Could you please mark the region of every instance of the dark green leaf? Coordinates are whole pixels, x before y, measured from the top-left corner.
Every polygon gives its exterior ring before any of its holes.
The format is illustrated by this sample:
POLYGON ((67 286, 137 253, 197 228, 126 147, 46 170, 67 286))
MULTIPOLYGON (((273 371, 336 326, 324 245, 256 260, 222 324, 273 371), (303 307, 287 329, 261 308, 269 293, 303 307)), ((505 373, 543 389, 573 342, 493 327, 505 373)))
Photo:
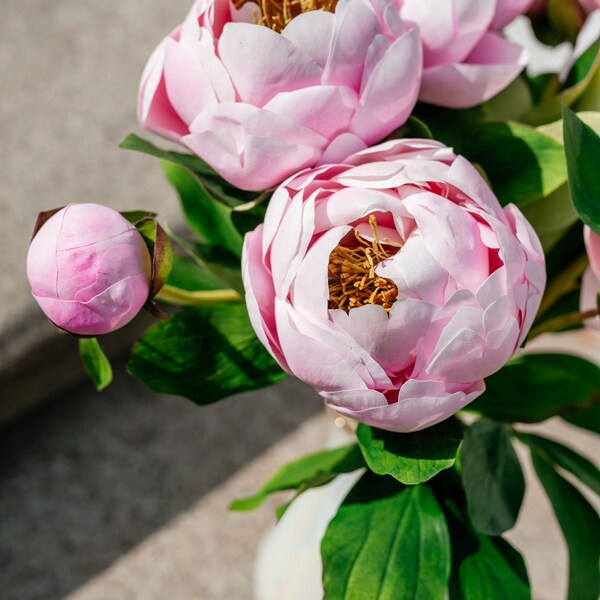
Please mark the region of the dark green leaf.
POLYGON ((600 402, 600 368, 585 359, 565 354, 526 354, 513 359, 497 373, 486 379, 486 392, 467 407, 467 410, 477 412, 488 417, 502 421, 536 423, 571 409, 588 409, 600 402))
POLYGON ((244 511, 253 510, 262 504, 269 494, 286 490, 296 490, 300 491, 326 484, 340 474, 354 471, 365 466, 364 460, 360 451, 356 444, 343 447, 320 452, 303 457, 281 468, 263 487, 257 494, 251 497, 234 501, 230 506, 230 510, 244 511))
POLYGON ((596 403, 593 407, 586 410, 568 410, 561 413, 561 418, 572 424, 584 429, 600 434, 600 403, 596 403))
POLYGON ((112 369, 109 361, 96 338, 79 338, 79 351, 82 362, 86 371, 94 383, 98 391, 105 389, 112 382, 112 369))
POLYGON ((494 191, 503 205, 511 203, 521 207, 531 202, 547 196, 562 186, 567 179, 564 151, 560 143, 528 126, 515 123, 487 123, 473 130, 464 140, 462 152, 468 159, 482 166, 490 180, 494 191))
POLYGON ((396 433, 373 428, 363 424, 358 425, 357 435, 361 449, 370 469, 379 475, 391 475, 403 484, 413 485, 427 481, 443 470, 449 468, 454 464, 462 436, 461 425, 452 417, 439 424, 414 433, 396 433))
POLYGON ((464 508, 459 509, 453 500, 445 499, 445 505, 452 546, 452 567, 449 592, 449 600, 530 600, 531 594, 525 565, 521 555, 502 538, 484 536, 473 529, 464 508))
POLYGON ((232 211, 232 220, 234 225, 242 236, 255 229, 264 222, 266 211, 266 203, 262 203, 251 210, 245 211, 232 211))
POLYGON ((146 331, 133 348, 128 367, 130 373, 139 378, 156 391, 184 396, 199 404, 208 404, 232 395, 270 385, 281 380, 286 376, 256 337, 243 304, 213 305, 185 309, 174 315, 169 321, 157 323, 146 331))
POLYGON ((567 160, 570 190, 574 206, 582 221, 598 234, 600 234, 600 191, 600 169, 598 169, 598 158, 600 154, 600 137, 572 111, 565 107, 563 111, 564 131, 564 143, 567 160))
POLYGON ((568 75, 564 85, 567 88, 571 87, 584 80, 593 69, 594 69, 600 47, 600 40, 596 40, 577 60, 572 67, 568 75))
POLYGON ((491 420, 485 419, 476 423, 465 431, 465 438, 460 452, 461 474, 471 522, 476 530, 485 535, 496 536, 512 528, 516 522, 525 492, 525 482, 519 461, 513 447, 510 434, 506 425, 491 420))
POLYGON ((596 512, 579 491, 559 475, 547 461, 545 456, 532 448, 532 458, 535 469, 548 495, 568 546, 569 554, 569 573, 568 600, 597 600, 600 593, 600 573, 599 569, 600 553, 600 520, 596 512))
POLYGON ((600 496, 600 472, 596 466, 590 461, 571 449, 552 440, 532 434, 518 433, 517 435, 518 439, 527 444, 530 448, 543 456, 547 463, 556 465, 570 472, 574 475, 596 493, 600 496))
POLYGON ((188 258, 177 255, 173 256, 173 267, 169 276, 168 284, 181 289, 191 291, 204 291, 211 290, 226 289, 227 285, 221 281, 207 269, 203 268, 196 262, 188 258))
POLYGON ((241 274, 241 267, 239 258, 226 249, 221 247, 198 244, 191 244, 188 247, 200 261, 211 273, 230 287, 243 294, 244 290, 241 274))
POLYGON ((231 219, 231 209, 212 199, 201 186, 197 178, 184 168, 173 163, 164 161, 163 166, 166 177, 174 187, 179 195, 186 218, 191 228, 199 237, 205 243, 222 247, 228 249, 237 256, 241 256, 242 237, 234 226, 231 219))
POLYGON ((352 490, 329 525, 321 545, 323 564, 323 578, 326 600, 395 600, 408 598, 434 600, 442 600, 445 595, 450 566, 450 547, 446 521, 431 489, 425 486, 404 487, 392 478, 377 476, 368 471, 352 490))

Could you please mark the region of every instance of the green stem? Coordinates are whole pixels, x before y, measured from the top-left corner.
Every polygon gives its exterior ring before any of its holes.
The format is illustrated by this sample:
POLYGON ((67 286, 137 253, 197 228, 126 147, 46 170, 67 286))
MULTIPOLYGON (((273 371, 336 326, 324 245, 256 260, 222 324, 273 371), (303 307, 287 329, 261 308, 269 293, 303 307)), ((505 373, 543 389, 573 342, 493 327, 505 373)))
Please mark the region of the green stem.
POLYGON ((542 334, 542 333, 553 332, 557 332, 574 325, 577 325, 590 318, 596 317, 600 314, 597 308, 582 313, 578 312, 570 313, 553 318, 532 329, 532 330, 528 338, 529 341, 542 334))
POLYGON ((168 303, 183 306, 195 306, 211 304, 239 302, 243 300, 240 294, 234 290, 230 289, 202 291, 190 291, 169 285, 165 285, 156 296, 156 299, 168 303))
POLYGON ((583 254, 566 269, 559 278, 555 279, 547 288, 545 293, 538 313, 538 317, 548 310, 554 303, 564 295, 577 287, 577 281, 584 271, 588 264, 588 260, 587 255, 583 254))

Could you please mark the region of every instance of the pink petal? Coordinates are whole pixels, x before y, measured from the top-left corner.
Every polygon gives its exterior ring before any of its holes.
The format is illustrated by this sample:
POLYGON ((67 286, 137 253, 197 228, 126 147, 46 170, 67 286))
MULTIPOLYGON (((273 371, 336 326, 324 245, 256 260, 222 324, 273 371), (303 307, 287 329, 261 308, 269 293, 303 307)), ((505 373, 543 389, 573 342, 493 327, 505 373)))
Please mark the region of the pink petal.
POLYGON ((520 46, 507 41, 495 34, 487 33, 465 63, 440 65, 425 69, 423 73, 423 81, 419 99, 425 102, 453 108, 467 108, 485 102, 509 85, 523 69, 527 61, 527 51, 520 46))
POLYGON ((511 22, 518 16, 527 12, 532 4, 534 0, 497 0, 496 12, 490 27, 493 30, 498 30, 502 29, 511 22))
POLYGON ((361 95, 359 106, 352 121, 350 130, 366 141, 369 145, 381 139, 405 122, 416 102, 420 86, 422 53, 418 29, 413 29, 394 41, 372 72, 361 95))
POLYGON ((228 71, 242 101, 259 107, 264 105, 278 93, 319 85, 323 69, 310 57, 285 37, 263 26, 241 23, 228 23, 224 28, 218 44, 219 56, 228 71))
POLYGON ((282 92, 278 94, 264 106, 264 109, 287 117, 329 139, 335 138, 338 134, 346 130, 358 102, 357 95, 349 89, 332 86, 317 86, 289 92, 282 92))
POLYGON ((315 10, 300 14, 296 17, 286 26, 281 35, 289 40, 296 46, 313 58, 313 60, 323 68, 325 68, 329 53, 333 34, 335 18, 333 14, 327 11, 321 11, 315 10))

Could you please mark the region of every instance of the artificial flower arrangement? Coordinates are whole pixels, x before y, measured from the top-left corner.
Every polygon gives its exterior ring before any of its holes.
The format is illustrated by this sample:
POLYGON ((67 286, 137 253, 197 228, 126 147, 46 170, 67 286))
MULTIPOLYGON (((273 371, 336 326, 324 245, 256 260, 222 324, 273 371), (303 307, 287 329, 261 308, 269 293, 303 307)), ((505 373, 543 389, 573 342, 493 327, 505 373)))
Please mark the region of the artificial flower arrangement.
POLYGON ((515 525, 526 487, 514 444, 526 444, 570 549, 568 600, 596 600, 599 593, 600 523, 597 513, 564 472, 600 494, 600 473, 591 461, 555 441, 520 430, 519 423, 539 423, 553 416, 600 434, 600 367, 575 355, 522 352, 541 333, 599 326, 600 270, 600 12, 597 0, 264 0, 260 1, 197 0, 183 23, 161 42, 147 64, 140 86, 138 113, 142 127, 182 146, 180 151, 164 150, 132 134, 121 146, 157 157, 179 195, 191 237, 168 232, 146 211, 121 214, 96 204, 73 205, 40 214, 28 256, 28 273, 35 299, 56 327, 79 337, 83 362, 99 389, 109 384, 112 370, 95 337, 123 326, 144 306, 159 318, 132 349, 128 371, 157 391, 179 394, 201 405, 276 383, 289 373, 310 384, 355 433, 353 444, 307 456, 282 468, 254 497, 233 502, 233 510, 254 509, 271 493, 289 489, 293 500, 307 490, 330 482, 342 474, 356 472, 358 479, 327 526, 321 547, 325 599, 530 599, 531 592, 522 556, 500 536, 515 525), (526 13, 542 41, 574 41, 573 55, 561 72, 530 76, 526 49, 502 35, 503 27, 526 13))

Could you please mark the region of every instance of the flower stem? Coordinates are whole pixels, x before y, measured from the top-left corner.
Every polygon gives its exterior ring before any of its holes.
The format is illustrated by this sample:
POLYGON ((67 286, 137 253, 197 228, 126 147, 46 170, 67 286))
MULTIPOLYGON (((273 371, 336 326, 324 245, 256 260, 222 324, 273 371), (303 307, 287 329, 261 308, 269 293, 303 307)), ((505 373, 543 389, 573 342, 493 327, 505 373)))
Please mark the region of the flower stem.
POLYGON ((583 312, 573 312, 553 318, 532 329, 528 339, 529 341, 543 333, 560 331, 570 326, 577 325, 590 318, 597 317, 600 313, 598 309, 594 309, 583 312))
POLYGON ((201 291, 190 291, 169 285, 165 285, 156 296, 156 299, 168 303, 183 306, 195 306, 211 304, 224 303, 241 302, 242 298, 240 294, 232 289, 201 291))

